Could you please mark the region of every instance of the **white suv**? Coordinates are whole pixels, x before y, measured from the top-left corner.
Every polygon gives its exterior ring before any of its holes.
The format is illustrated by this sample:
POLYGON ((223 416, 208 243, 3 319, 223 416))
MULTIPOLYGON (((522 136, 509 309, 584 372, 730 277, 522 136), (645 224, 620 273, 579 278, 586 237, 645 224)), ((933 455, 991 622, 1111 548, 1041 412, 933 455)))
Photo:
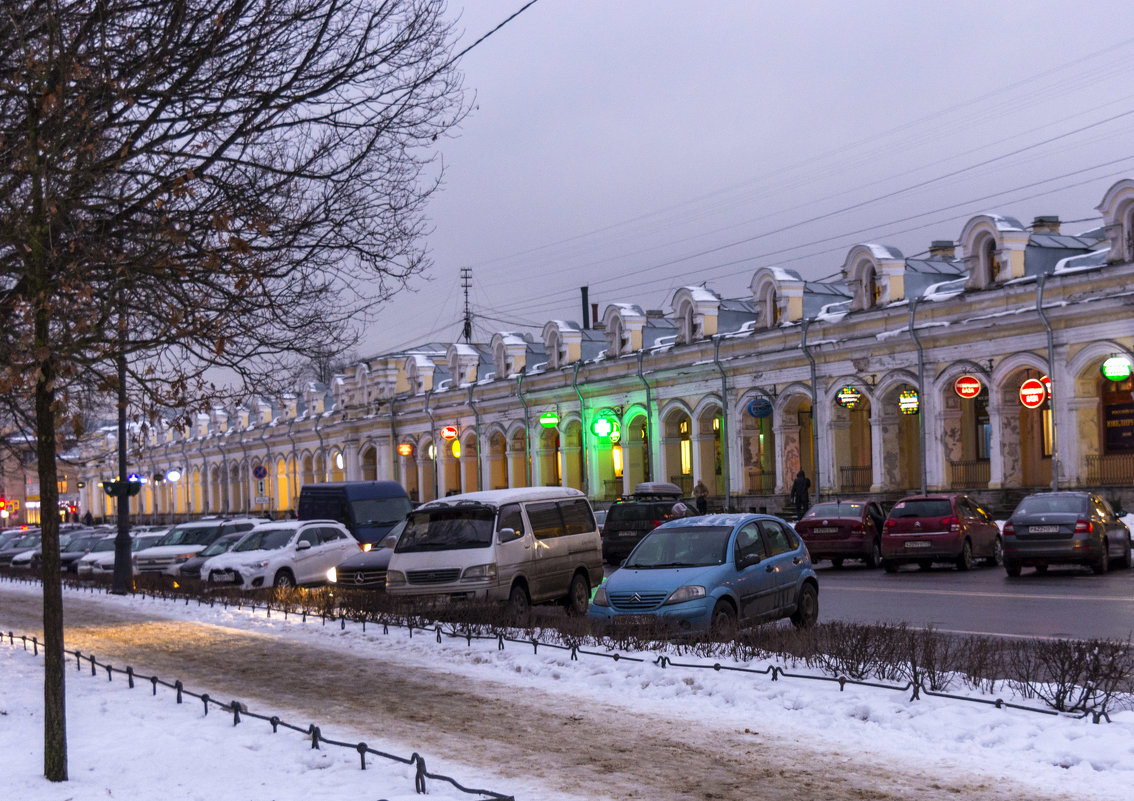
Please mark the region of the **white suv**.
POLYGON ((136 575, 148 575, 164 574, 176 577, 181 564, 195 555, 224 534, 250 531, 256 526, 268 521, 254 518, 234 519, 213 518, 184 523, 174 526, 157 545, 137 552, 133 555, 134 571, 136 575))
POLYGON ((361 549, 361 545, 341 523, 329 520, 294 520, 264 523, 226 553, 213 557, 201 565, 201 576, 211 587, 232 586, 246 590, 272 586, 284 588, 325 582, 327 571, 361 549))

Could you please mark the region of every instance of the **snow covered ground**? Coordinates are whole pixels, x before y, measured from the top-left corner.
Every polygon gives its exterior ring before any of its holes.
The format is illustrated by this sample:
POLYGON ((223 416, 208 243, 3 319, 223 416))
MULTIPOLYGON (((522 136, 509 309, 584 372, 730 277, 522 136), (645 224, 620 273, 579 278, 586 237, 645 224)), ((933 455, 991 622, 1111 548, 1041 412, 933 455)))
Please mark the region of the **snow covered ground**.
MULTIPOLYGON (((443 665, 452 672, 575 697, 676 718, 692 716, 742 730, 750 725, 813 748, 854 751, 866 747, 878 761, 913 769, 927 763, 971 777, 979 773, 1027 798, 1028 792, 1067 793, 1082 799, 1128 801, 1134 782, 1134 711, 1118 712, 1108 725, 931 697, 911 702, 907 693, 849 686, 841 693, 837 684, 721 671, 662 668, 649 659, 641 663, 583 655, 573 662, 566 652, 511 642, 499 651, 495 641, 436 640, 432 634, 410 637, 405 630, 333 625, 234 609, 206 608, 150 599, 84 595, 84 602, 142 609, 147 614, 240 629, 377 656, 408 668, 443 665)), ((416 798, 412 768, 370 756, 367 771, 360 771, 358 754, 344 749, 313 750, 300 733, 271 733, 269 724, 249 719, 234 727, 230 715, 215 709, 204 717, 200 702, 173 703, 172 691, 160 689, 154 698, 148 686, 129 690, 123 677, 90 676, 90 670, 67 672, 70 782, 53 786, 42 778, 42 658, 6 643, 0 650, 0 753, 4 753, 5 797, 31 801, 95 798, 148 798, 160 786, 170 798, 201 799, 416 798)), ((465 785, 514 795, 519 799, 557 799, 556 793, 459 764, 445 764, 423 752, 430 771, 448 775, 465 785)), ((476 798, 431 780, 428 795, 441 799, 476 798)), ((39 587, 0 582, 0 597, 39 594, 39 587)), ((399 743, 370 742, 370 746, 407 757, 412 750, 399 743)), ((350 731, 324 731, 325 736, 356 742, 350 731)), ((299 722, 287 709, 255 710, 299 722)), ((0 630, 8 629, 0 602, 0 630)))

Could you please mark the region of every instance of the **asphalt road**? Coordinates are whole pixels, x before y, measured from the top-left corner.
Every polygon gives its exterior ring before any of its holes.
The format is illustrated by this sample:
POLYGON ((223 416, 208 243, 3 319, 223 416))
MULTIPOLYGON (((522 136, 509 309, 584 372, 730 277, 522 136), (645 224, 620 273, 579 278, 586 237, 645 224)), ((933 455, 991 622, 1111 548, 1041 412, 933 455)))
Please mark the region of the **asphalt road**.
POLYGON ((1134 631, 1134 570, 1115 570, 1098 577, 1086 569, 1052 567, 1043 576, 1026 567, 1021 578, 1009 579, 1001 568, 982 567, 965 573, 943 565, 924 572, 909 566, 892 575, 851 563, 838 570, 825 561, 815 566, 820 580, 820 621, 903 622, 917 626, 930 626, 943 631, 1014 637, 1092 638, 1127 639, 1134 631))

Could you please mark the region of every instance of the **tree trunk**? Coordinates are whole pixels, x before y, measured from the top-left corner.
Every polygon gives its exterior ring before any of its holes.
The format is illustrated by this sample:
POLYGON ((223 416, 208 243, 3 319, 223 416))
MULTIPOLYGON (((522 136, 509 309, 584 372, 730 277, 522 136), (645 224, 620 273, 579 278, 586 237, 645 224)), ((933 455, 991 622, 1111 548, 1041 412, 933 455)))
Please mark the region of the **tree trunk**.
MULTIPOLYGON (((56 371, 54 357, 48 356, 41 360, 35 388, 35 402, 38 472, 40 484, 40 510, 42 537, 43 615, 45 663, 44 682, 44 774, 49 781, 67 781, 67 754, 65 708, 65 680, 64 631, 60 558, 55 410, 55 387, 56 371)), ((36 351, 50 353, 49 329, 50 311, 42 304, 36 314, 34 336, 36 351)))

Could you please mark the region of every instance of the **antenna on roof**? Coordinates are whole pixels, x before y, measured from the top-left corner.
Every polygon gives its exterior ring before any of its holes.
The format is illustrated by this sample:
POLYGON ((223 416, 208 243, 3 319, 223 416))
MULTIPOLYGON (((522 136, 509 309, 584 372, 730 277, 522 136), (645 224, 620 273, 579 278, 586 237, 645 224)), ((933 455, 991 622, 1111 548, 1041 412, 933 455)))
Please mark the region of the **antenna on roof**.
POLYGON ((471 287, 471 267, 463 267, 461 270, 461 285, 464 292, 464 308, 463 329, 462 333, 466 344, 471 344, 472 326, 472 315, 470 307, 469 295, 469 291, 471 287))

